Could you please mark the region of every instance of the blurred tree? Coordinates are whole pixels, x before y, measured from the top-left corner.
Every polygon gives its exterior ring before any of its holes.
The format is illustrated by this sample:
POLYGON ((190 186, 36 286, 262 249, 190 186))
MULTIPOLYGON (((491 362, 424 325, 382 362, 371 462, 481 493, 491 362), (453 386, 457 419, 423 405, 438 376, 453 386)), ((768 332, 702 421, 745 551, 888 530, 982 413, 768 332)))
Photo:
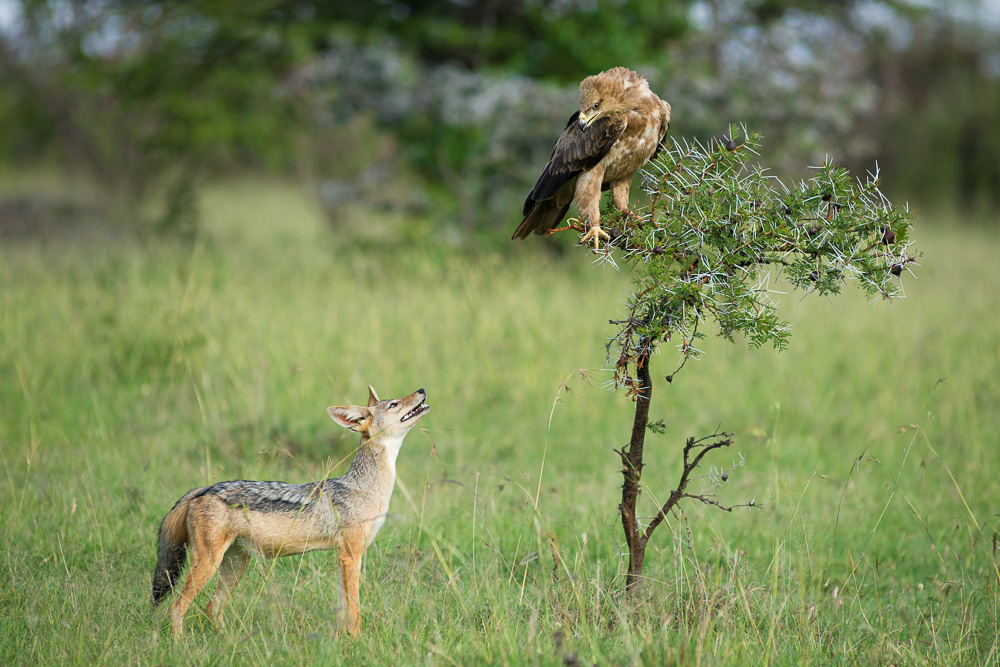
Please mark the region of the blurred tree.
MULTIPOLYGON (((154 225, 177 228, 190 218, 200 180, 231 164, 289 168, 303 148, 308 169, 327 193, 371 194, 372 173, 385 172, 387 164, 401 156, 442 200, 458 202, 459 216, 470 226, 476 222, 472 203, 493 189, 493 173, 510 160, 487 138, 494 130, 478 123, 491 115, 479 113, 468 119, 469 99, 455 85, 482 101, 482 93, 530 86, 530 77, 566 82, 623 62, 664 63, 663 41, 682 34, 686 22, 684 1, 620 0, 614 2, 520 1, 516 2, 432 0, 407 2, 332 3, 249 0, 236 11, 224 0, 165 0, 140 4, 121 0, 81 0, 70 4, 45 0, 10 0, 16 19, 0 32, 0 85, 3 91, 0 120, 25 130, 0 142, 0 152, 9 158, 36 156, 42 147, 52 148, 66 167, 80 172, 100 185, 116 217, 135 220, 155 195, 161 201, 154 225), (336 70, 335 77, 296 77, 301 67, 322 52, 328 61, 354 63, 360 50, 391 68, 393 58, 408 65, 402 81, 395 71, 373 80, 354 70, 336 70), (481 66, 499 72, 500 86, 479 83, 461 72, 481 66), (404 152, 389 148, 379 130, 388 130, 402 139, 404 152), (376 148, 359 145, 350 129, 363 126, 376 148), (316 135, 318 142, 295 141, 303 131, 316 135), (341 166, 356 165, 345 187, 341 166), (350 104, 351 91, 362 90, 361 105, 350 104), (359 115, 376 121, 359 125, 359 115), (287 84, 306 81, 306 88, 287 84)), ((511 108, 504 100, 496 100, 496 113, 511 108)))
POLYGON ((984 212, 1000 208, 1000 165, 995 158, 1000 147, 1000 127, 995 122, 1000 94, 1000 24, 975 21, 984 8, 978 0, 914 2, 903 0, 838 0, 834 2, 778 0, 708 0, 692 5, 692 30, 682 43, 675 43, 671 68, 651 83, 676 105, 674 129, 685 135, 707 138, 713 129, 737 117, 761 129, 771 145, 775 166, 785 173, 797 173, 803 160, 816 165, 828 155, 855 170, 873 169, 875 163, 891 166, 893 181, 885 186, 897 196, 920 193, 923 205, 947 203, 984 212))
POLYGON ((345 204, 396 208, 411 217, 425 214, 446 225, 506 228, 496 217, 516 214, 532 175, 515 172, 518 162, 544 164, 548 147, 575 106, 576 83, 585 76, 623 63, 644 73, 655 90, 676 107, 672 134, 702 137, 740 117, 767 134, 777 168, 792 174, 804 161, 815 164, 827 154, 855 169, 871 168, 875 160, 894 165, 894 193, 907 189, 992 207, 998 204, 1000 130, 995 122, 1000 80, 997 27, 970 25, 954 7, 974 7, 976 2, 915 4, 902 0, 379 0, 356 3, 247 0, 236 10, 224 0, 166 0, 137 3, 124 0, 6 0, 8 19, 0 27, 0 122, 19 131, 0 133, 0 159, 20 161, 57 158, 66 170, 98 183, 116 217, 180 230, 191 218, 200 182, 230 167, 296 170, 321 194, 333 220, 345 217, 345 204), (933 155, 935 170, 923 167, 933 155))
MULTIPOLYGON (((316 60, 301 73, 296 90, 329 141, 312 142, 304 157, 309 164, 328 163, 324 146, 343 144, 336 131, 356 115, 366 116, 399 139, 399 151, 356 169, 354 176, 310 168, 330 216, 338 220, 358 193, 370 189, 372 174, 385 172, 402 161, 420 182, 420 196, 398 194, 389 198, 409 207, 417 200, 441 218, 468 231, 496 223, 498 211, 517 211, 532 176, 518 174, 513 166, 524 160, 544 164, 550 145, 576 106, 576 84, 585 76, 623 63, 642 64, 653 70, 668 67, 667 41, 678 38, 685 32, 688 1, 629 0, 587 2, 522 0, 500 3, 495 0, 420 0, 411 2, 339 3, 317 5, 315 19, 332 27, 316 60)), ((393 205, 379 195, 380 205, 393 205)))
POLYGON ((567 83, 623 63, 657 65, 665 63, 665 43, 682 36, 687 28, 687 0, 491 0, 381 0, 365 3, 316 3, 318 18, 349 26, 370 44, 392 39, 426 65, 452 63, 468 69, 492 68, 515 72, 534 79, 567 83))
POLYGON ((987 215, 1000 211, 1000 72, 1000 41, 994 30, 959 24, 951 20, 925 20, 917 24, 909 44, 893 58, 879 53, 871 61, 887 99, 873 126, 881 139, 877 151, 880 161, 895 173, 900 184, 911 192, 920 192, 927 202, 947 205, 960 212, 987 215))
POLYGON ((25 128, 32 140, 5 141, 6 153, 36 153, 41 146, 51 146, 67 169, 80 170, 103 189, 113 216, 131 221, 141 218, 161 227, 180 227, 191 218, 195 187, 205 176, 221 166, 249 160, 272 166, 291 160, 288 137, 294 120, 293 107, 275 84, 293 65, 309 56, 309 17, 279 10, 275 2, 241 2, 241 12, 233 12, 227 2, 198 0, 134 3, 121 0, 97 0, 66 3, 37 0, 19 0, 16 23, 0 33, 0 69, 4 90, 15 93, 0 110, 4 120, 25 128), (156 196, 163 202, 156 213, 148 212, 148 199, 156 196))

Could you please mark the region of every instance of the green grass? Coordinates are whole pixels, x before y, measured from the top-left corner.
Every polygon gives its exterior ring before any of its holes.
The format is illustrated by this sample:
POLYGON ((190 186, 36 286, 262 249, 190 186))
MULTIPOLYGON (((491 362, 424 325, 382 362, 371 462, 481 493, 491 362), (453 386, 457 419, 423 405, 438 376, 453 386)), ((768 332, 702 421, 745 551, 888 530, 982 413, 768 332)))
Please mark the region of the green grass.
POLYGON ((574 653, 581 663, 718 664, 995 664, 999 662, 1000 367, 999 240, 987 231, 920 220, 915 235, 926 256, 903 301, 872 306, 852 287, 831 302, 788 294, 781 308, 795 324, 788 352, 754 351, 710 337, 705 356, 665 384, 677 351, 668 344, 656 361, 653 418, 670 422, 666 434, 649 438, 642 509, 648 517, 673 486, 683 440, 722 429, 736 433, 736 447, 713 458, 714 466, 746 459, 714 493, 726 504, 755 500, 756 508, 727 513, 692 504, 655 534, 646 556, 646 595, 634 605, 621 595, 625 565, 617 508, 621 466, 612 450, 628 442, 632 404, 602 389, 603 346, 629 277, 597 266, 579 249, 554 258, 532 240, 493 253, 453 247, 404 222, 377 218, 334 236, 297 191, 259 182, 214 189, 207 197, 205 235, 192 245, 104 238, 5 242, 0 250, 0 535, 0 664, 560 664, 574 653), (432 410, 402 448, 391 515, 366 557, 362 587, 363 637, 351 642, 335 633, 336 567, 332 553, 254 564, 233 598, 222 631, 206 624, 203 594, 189 612, 184 639, 171 641, 165 609, 150 610, 149 597, 157 523, 186 489, 236 477, 304 481, 344 472, 356 442, 325 415, 326 405, 364 400, 369 382, 386 398, 426 387, 432 410))

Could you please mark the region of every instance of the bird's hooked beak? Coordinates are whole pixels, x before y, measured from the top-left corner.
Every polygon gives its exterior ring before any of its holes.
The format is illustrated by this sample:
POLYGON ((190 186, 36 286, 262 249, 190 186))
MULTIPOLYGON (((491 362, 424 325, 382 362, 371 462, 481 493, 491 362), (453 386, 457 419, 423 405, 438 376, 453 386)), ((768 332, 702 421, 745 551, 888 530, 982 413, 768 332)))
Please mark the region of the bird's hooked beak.
POLYGON ((581 131, 586 131, 590 124, 596 116, 596 114, 588 118, 587 116, 582 113, 581 112, 578 118, 578 123, 581 131))

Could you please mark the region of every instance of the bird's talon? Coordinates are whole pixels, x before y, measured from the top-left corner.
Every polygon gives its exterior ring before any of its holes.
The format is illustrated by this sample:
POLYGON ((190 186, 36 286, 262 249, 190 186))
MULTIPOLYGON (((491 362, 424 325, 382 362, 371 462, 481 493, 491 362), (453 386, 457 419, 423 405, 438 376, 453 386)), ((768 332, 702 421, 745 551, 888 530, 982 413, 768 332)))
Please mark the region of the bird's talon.
POLYGON ((581 238, 581 244, 585 244, 592 239, 593 245, 595 251, 599 250, 599 243, 601 238, 608 240, 610 240, 610 234, 604 231, 599 224, 594 224, 581 238))

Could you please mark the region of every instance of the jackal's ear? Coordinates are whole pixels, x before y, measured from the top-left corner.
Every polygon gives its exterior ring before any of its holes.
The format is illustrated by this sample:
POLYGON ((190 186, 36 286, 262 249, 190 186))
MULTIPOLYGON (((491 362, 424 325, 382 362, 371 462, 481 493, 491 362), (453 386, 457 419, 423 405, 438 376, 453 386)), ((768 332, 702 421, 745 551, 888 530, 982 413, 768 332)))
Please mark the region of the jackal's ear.
POLYGON ((368 407, 371 407, 375 405, 380 402, 380 400, 374 388, 370 385, 368 386, 369 392, 368 407))
POLYGON ((332 406, 328 408, 328 413, 333 420, 342 426, 356 432, 367 431, 371 414, 367 407, 355 406, 332 406))

